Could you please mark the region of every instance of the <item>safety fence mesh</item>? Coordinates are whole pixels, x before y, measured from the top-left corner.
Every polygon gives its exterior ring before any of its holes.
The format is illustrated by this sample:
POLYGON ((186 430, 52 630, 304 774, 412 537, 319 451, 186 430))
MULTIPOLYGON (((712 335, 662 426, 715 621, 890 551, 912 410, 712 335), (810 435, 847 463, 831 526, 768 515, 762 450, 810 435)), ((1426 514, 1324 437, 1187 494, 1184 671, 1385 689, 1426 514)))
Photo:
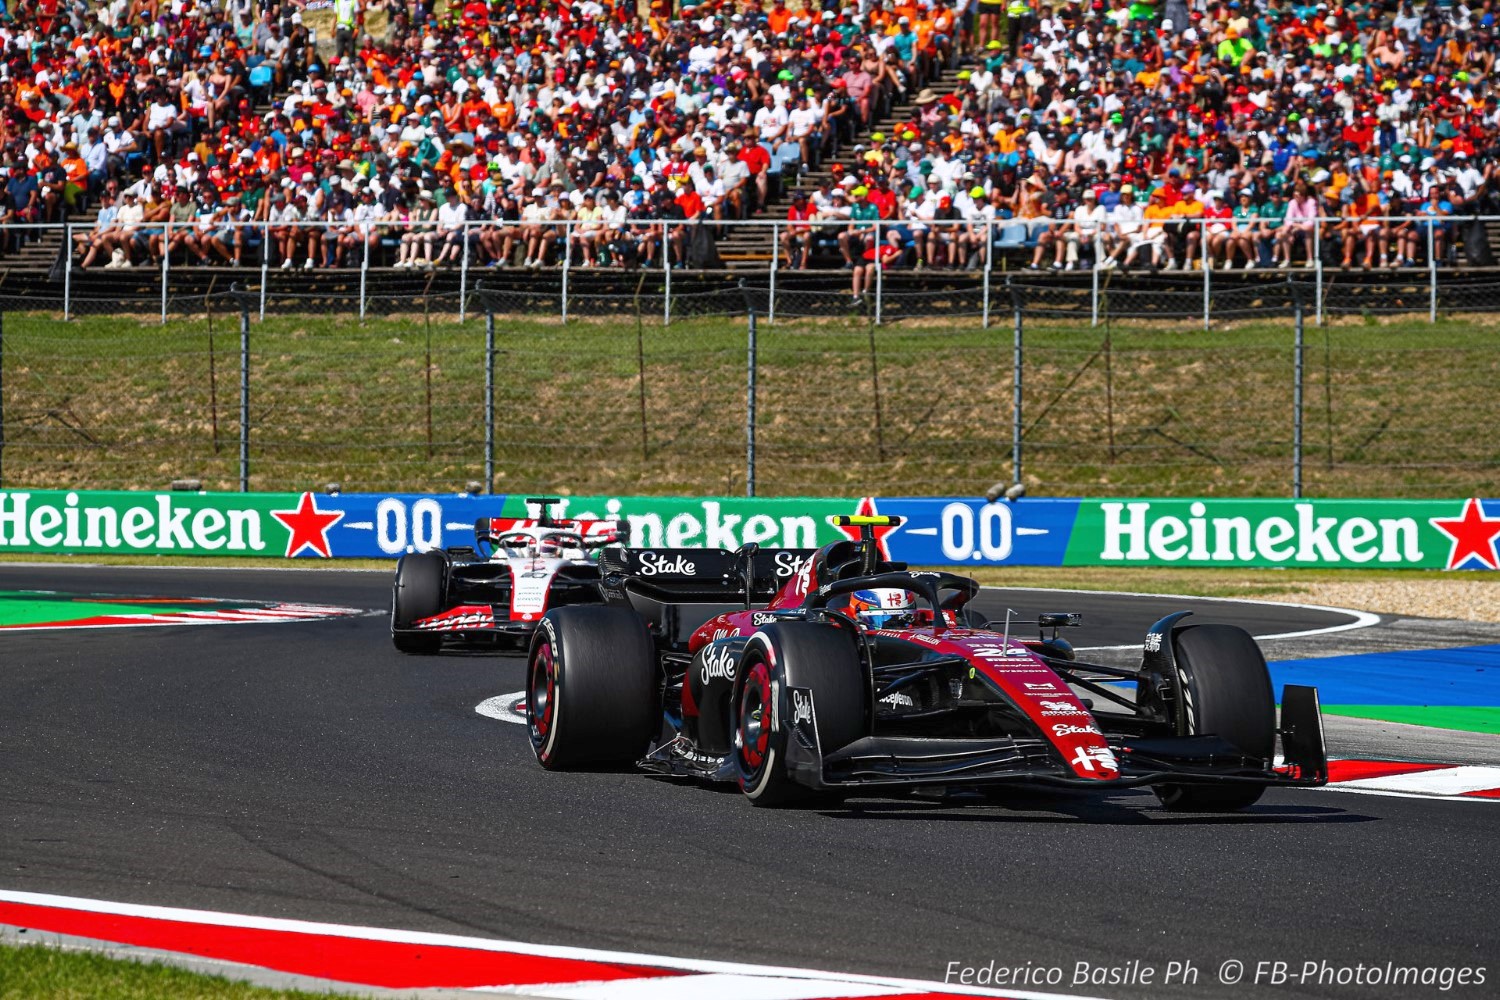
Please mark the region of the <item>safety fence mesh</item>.
POLYGON ((1500 348, 1484 285, 1441 286, 1438 321, 1431 322, 1428 285, 1390 282, 1380 294, 1335 276, 1320 284, 1295 271, 1288 280, 1208 287, 1209 324, 1203 323, 1204 289, 1177 281, 1081 273, 1043 282, 1021 273, 930 288, 887 287, 876 305, 789 271, 777 281, 684 282, 668 292, 656 274, 601 290, 544 273, 527 282, 476 281, 465 292, 420 273, 369 283, 362 294, 345 284, 298 285, 291 277, 167 296, 165 323, 159 293, 71 298, 69 313, 0 289, 0 486, 158 488, 188 477, 213 490, 306 488, 458 490, 473 482, 497 491, 744 493, 754 437, 754 488, 765 495, 974 494, 1014 478, 1018 435, 1022 478, 1032 495, 1286 495, 1299 477, 1307 495, 1417 496, 1492 493, 1500 484, 1499 402, 1500 348))

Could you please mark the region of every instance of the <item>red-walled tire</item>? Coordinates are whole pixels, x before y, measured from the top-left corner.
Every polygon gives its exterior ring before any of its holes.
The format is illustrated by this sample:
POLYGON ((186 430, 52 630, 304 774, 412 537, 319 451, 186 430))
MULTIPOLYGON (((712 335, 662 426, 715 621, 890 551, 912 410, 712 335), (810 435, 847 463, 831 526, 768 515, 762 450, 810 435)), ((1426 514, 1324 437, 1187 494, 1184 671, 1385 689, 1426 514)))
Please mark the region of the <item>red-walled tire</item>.
POLYGON ((656 694, 656 674, 653 643, 640 617, 628 609, 592 606, 557 608, 547 613, 534 634, 528 659, 527 724, 534 753, 543 767, 552 770, 630 764, 643 757, 661 720, 656 694))
POLYGON ((731 722, 733 753, 740 772, 740 786, 747 799, 757 806, 783 806, 809 802, 816 797, 811 789, 798 783, 786 768, 786 725, 772 725, 785 719, 789 707, 785 704, 790 687, 811 689, 820 748, 826 755, 870 733, 870 684, 851 631, 824 623, 784 622, 767 626, 749 640, 739 665, 731 722), (778 692, 783 702, 771 713, 771 702, 778 692))

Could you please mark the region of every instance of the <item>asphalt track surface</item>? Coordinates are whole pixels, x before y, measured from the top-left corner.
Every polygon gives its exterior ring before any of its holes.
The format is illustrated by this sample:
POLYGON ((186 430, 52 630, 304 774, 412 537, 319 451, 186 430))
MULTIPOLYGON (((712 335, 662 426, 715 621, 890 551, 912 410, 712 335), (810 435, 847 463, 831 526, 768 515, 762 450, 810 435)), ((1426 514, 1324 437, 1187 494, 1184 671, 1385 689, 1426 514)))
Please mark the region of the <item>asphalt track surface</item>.
MULTIPOLYGON (((476 715, 478 701, 523 687, 520 661, 485 656, 405 657, 391 649, 384 617, 371 617, 289 624, 11 633, 0 644, 0 887, 36 892, 704 958, 942 979, 949 964, 1062 966, 1191 961, 1203 971, 1196 987, 1071 986, 1057 991, 1128 998, 1417 996, 1421 990, 1328 985, 1223 986, 1214 974, 1224 960, 1490 967, 1488 985, 1447 994, 1493 997, 1500 953, 1492 904, 1499 814, 1486 804, 1273 790, 1249 813, 1228 817, 1167 815, 1147 791, 1099 797, 1037 791, 981 806, 873 799, 822 812, 754 810, 737 794, 625 774, 546 774, 533 762, 523 729, 476 715)), ((389 577, 374 573, 0 566, 0 588, 302 601, 375 609, 387 606, 389 577)), ((1227 603, 1013 592, 985 595, 986 611, 1081 610, 1089 624, 1078 645, 1135 643, 1156 616, 1182 607, 1265 634, 1347 622, 1337 613, 1227 603)))

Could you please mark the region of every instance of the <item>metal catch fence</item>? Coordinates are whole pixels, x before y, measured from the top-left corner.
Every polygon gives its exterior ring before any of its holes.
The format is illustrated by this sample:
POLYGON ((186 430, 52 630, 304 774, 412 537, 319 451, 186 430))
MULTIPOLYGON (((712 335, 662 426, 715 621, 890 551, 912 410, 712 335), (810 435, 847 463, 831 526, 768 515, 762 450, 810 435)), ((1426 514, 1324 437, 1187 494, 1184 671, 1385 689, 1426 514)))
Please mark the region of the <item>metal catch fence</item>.
POLYGON ((1073 283, 1000 275, 986 298, 950 288, 891 290, 883 316, 829 310, 831 292, 783 283, 775 299, 768 282, 731 278, 665 291, 644 281, 601 290, 570 289, 569 322, 560 322, 560 286, 541 275, 524 284, 481 281, 466 297, 415 276, 370 290, 384 305, 361 320, 346 288, 219 287, 173 299, 165 325, 152 298, 120 298, 68 319, 33 296, 0 296, 0 486, 154 489, 191 479, 210 489, 382 489, 801 495, 975 494, 1020 480, 1032 495, 1476 495, 1500 486, 1495 385, 1500 357, 1491 314, 1440 315, 1436 324, 1420 309, 1342 317, 1316 321, 1317 286, 1301 275, 1212 291, 1210 329, 1182 305, 1193 291, 1164 281, 1103 282, 1096 301, 1085 275, 1073 283))

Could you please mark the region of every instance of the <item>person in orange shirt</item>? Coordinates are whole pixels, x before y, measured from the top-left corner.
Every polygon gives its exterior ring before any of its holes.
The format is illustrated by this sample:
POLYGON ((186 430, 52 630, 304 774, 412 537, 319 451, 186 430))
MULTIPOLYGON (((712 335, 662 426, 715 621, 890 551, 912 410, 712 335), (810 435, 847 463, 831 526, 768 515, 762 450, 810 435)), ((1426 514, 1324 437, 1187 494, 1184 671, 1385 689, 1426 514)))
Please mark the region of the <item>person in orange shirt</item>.
POLYGON ((1159 268, 1168 254, 1166 247, 1167 235, 1166 226, 1175 216, 1175 210, 1166 204, 1164 192, 1159 188, 1151 192, 1148 204, 1142 214, 1144 225, 1137 235, 1125 259, 1125 267, 1133 266, 1139 253, 1147 257, 1146 263, 1153 269, 1159 268))
POLYGON ((65 203, 71 211, 77 211, 79 194, 87 194, 89 183, 89 171, 86 163, 79 153, 76 142, 67 142, 64 147, 63 157, 60 162, 66 176, 63 195, 65 203))
POLYGON ((1387 225, 1382 215, 1380 202, 1377 194, 1369 190, 1359 181, 1353 181, 1350 186, 1353 196, 1344 206, 1343 219, 1339 227, 1342 233, 1343 251, 1342 268, 1351 268, 1354 254, 1360 247, 1364 247, 1363 267, 1368 270, 1374 267, 1379 249, 1387 245, 1387 225))
POLYGON ((514 125, 518 116, 514 103, 507 98, 503 98, 501 103, 491 106, 491 110, 501 131, 509 131, 514 125))
POLYGON ((935 48, 933 44, 934 26, 932 19, 923 11, 918 11, 916 15, 911 17, 911 27, 916 36, 916 47, 918 52, 930 55, 935 54, 935 48))
POLYGON ((1009 132, 1003 128, 996 133, 994 143, 1002 154, 1010 154, 1016 152, 1021 142, 1025 140, 1027 133, 1026 129, 1019 127, 1009 132))
POLYGON ((45 111, 42 105, 43 90, 33 82, 20 85, 16 92, 16 100, 26 118, 33 122, 40 122, 45 116, 45 111))
POLYGON ((784 34, 793 15, 786 5, 786 0, 776 0, 775 6, 766 14, 768 26, 773 34, 784 34))
POLYGON ((254 167, 257 174, 262 177, 269 177, 279 171, 282 165, 282 158, 276 147, 275 142, 263 142, 254 156, 254 167))
POLYGON ((945 57, 952 51, 954 35, 957 24, 956 16, 948 0, 939 0, 936 9, 932 14, 931 22, 932 28, 932 42, 936 51, 945 57))
MULTIPOLYGON (((1205 204, 1198 196, 1196 185, 1189 181, 1183 185, 1182 198, 1174 208, 1180 226, 1185 230, 1184 241, 1183 270, 1190 270, 1195 256, 1200 256, 1203 239, 1203 227, 1196 222, 1204 215, 1205 204)), ((1169 270, 1173 266, 1169 261, 1169 270)))

